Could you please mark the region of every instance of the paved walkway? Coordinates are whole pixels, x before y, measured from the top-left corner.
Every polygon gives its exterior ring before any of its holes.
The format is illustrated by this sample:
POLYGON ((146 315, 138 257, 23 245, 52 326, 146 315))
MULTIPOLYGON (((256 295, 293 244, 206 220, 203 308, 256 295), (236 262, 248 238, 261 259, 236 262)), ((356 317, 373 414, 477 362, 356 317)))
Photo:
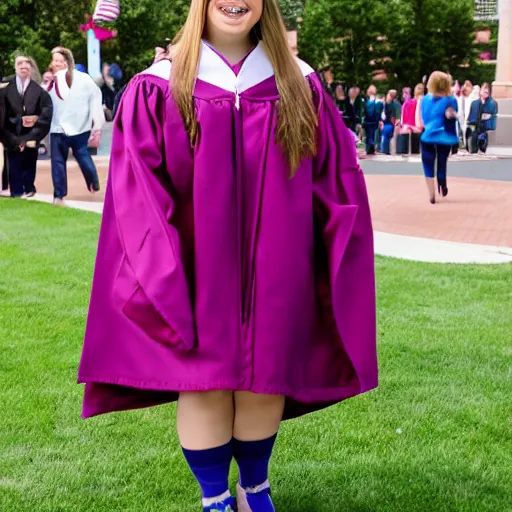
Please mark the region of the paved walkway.
MULTIPOLYGON (((449 165, 449 195, 433 206, 428 201, 420 164, 417 158, 395 161, 390 161, 390 157, 378 157, 374 159, 363 160, 361 164, 365 172, 374 221, 376 252, 384 255, 420 261, 432 261, 462 263, 499 263, 512 260, 512 160, 480 158, 460 162, 452 161, 449 165)), ((68 167, 68 192, 67 205, 101 213, 108 166, 108 156, 97 156, 96 160, 102 188, 102 192, 92 195, 86 189, 76 162, 70 161, 68 167)), ((38 168, 37 186, 38 192, 36 199, 52 202, 52 187, 49 161, 40 161, 38 168)))

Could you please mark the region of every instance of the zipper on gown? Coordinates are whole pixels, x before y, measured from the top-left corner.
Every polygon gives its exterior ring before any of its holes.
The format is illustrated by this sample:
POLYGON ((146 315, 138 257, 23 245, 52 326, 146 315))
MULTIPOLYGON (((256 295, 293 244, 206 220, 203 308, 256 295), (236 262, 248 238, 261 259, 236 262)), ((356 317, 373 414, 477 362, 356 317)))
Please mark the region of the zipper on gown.
MULTIPOLYGON (((234 135, 235 155, 235 174, 237 201, 237 206, 236 210, 237 218, 237 239, 239 268, 240 296, 240 310, 241 322, 244 329, 248 328, 251 313, 251 309, 253 288, 253 254, 247 254, 244 228, 246 218, 243 203, 244 180, 243 157, 243 118, 240 109, 240 93, 235 89, 234 117, 235 125, 234 135)), ((250 245, 248 250, 251 251, 250 245)))

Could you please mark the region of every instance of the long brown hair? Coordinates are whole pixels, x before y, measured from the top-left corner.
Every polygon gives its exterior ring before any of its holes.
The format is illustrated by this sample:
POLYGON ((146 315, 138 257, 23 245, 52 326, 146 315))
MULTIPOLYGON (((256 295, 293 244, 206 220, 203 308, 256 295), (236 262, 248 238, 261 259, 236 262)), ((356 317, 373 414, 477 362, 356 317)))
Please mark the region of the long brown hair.
POLYGON ((51 52, 52 58, 55 53, 58 53, 63 56, 64 60, 65 60, 68 67, 68 70, 66 74, 66 80, 68 87, 71 87, 72 83, 73 70, 75 69, 75 63, 72 51, 64 47, 60 46, 54 48, 51 52))
MULTIPOLYGON (((260 37, 273 68, 280 97, 278 104, 278 121, 276 142, 283 147, 291 168, 291 177, 295 174, 302 159, 313 156, 316 148, 315 137, 318 120, 313 103, 312 92, 288 46, 285 29, 278 6, 277 0, 264 0, 263 14, 253 32, 260 37)), ((176 38, 177 52, 173 62, 171 81, 174 98, 182 116, 192 144, 194 144, 197 132, 197 121, 194 108, 193 93, 198 70, 202 38, 206 21, 209 0, 192 0, 189 13, 185 24, 176 38)))

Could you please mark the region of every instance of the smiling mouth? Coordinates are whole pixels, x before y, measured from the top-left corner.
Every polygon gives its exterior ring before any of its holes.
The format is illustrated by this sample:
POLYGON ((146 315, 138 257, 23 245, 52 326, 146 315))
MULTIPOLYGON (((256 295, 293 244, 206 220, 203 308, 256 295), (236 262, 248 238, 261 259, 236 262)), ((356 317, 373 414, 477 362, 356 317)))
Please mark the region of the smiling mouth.
POLYGON ((240 17, 244 15, 248 12, 248 9, 236 6, 224 6, 219 9, 225 14, 225 15, 232 18, 236 18, 240 17))

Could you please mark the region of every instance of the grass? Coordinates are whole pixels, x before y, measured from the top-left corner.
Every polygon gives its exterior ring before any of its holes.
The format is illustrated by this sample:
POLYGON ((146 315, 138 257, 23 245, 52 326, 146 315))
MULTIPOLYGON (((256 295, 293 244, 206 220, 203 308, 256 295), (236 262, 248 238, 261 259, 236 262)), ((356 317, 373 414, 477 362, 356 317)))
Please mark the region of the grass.
MULTIPOLYGON (((318 413, 283 425, 273 460, 272 477, 276 507, 279 512, 408 512, 447 511, 503 512, 512 510, 512 396, 511 387, 512 329, 512 265, 476 266, 425 264, 377 258, 381 384, 378 390, 318 413)), ((99 224, 99 215, 21 201, 0 200, 0 510, 7 512, 198 511, 197 488, 182 459, 174 427, 174 405, 133 412, 113 414, 85 421, 80 419, 82 387, 75 385, 99 224)))

